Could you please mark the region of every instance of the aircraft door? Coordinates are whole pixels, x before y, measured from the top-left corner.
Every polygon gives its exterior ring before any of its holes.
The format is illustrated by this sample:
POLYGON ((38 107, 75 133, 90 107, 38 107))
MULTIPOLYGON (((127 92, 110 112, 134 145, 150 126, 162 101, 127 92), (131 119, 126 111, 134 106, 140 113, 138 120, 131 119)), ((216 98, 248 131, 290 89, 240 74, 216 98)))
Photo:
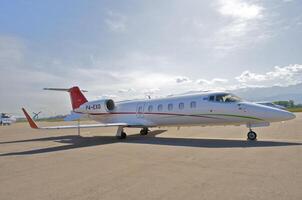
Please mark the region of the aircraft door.
POLYGON ((143 118, 144 117, 144 113, 145 103, 138 103, 137 105, 136 114, 137 118, 143 118))

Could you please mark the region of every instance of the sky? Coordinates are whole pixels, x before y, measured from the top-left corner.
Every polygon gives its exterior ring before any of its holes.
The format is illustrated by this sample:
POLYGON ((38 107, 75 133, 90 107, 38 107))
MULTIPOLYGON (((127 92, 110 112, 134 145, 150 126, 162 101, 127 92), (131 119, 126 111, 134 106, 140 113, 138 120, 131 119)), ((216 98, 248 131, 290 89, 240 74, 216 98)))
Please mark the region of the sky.
POLYGON ((20 114, 20 107, 25 107, 31 112, 42 111, 44 115, 52 115, 68 113, 71 107, 68 95, 64 92, 42 91, 43 87, 59 87, 68 88, 74 85, 89 91, 85 94, 90 101, 100 98, 111 98, 118 100, 143 98, 150 94, 152 98, 191 91, 212 90, 229 90, 245 87, 254 87, 287 86, 302 82, 302 0, 296 0, 164 0, 125 0, 121 1, 103 0, 25 0, 0 0, 0 111, 20 114))

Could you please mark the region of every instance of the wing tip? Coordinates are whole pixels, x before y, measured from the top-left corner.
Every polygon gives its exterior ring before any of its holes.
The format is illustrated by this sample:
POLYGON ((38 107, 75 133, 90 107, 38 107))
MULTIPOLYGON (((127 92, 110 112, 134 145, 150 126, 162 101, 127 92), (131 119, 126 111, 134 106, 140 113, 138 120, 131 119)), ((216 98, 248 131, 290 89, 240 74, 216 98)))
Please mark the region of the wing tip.
POLYGON ((29 115, 25 109, 26 108, 22 108, 22 110, 31 128, 36 129, 38 129, 38 126, 36 124, 29 115))

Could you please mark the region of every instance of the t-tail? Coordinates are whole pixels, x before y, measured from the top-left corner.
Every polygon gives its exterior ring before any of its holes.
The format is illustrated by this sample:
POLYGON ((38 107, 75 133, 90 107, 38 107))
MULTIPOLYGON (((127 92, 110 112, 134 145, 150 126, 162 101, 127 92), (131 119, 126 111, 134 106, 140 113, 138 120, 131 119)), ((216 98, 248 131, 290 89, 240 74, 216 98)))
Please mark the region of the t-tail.
POLYGON ((44 88, 44 90, 61 91, 69 92, 72 106, 73 111, 74 110, 78 108, 83 104, 87 102, 87 100, 83 93, 84 92, 88 92, 84 90, 79 90, 81 89, 77 86, 75 86, 73 87, 68 89, 64 88, 44 88))

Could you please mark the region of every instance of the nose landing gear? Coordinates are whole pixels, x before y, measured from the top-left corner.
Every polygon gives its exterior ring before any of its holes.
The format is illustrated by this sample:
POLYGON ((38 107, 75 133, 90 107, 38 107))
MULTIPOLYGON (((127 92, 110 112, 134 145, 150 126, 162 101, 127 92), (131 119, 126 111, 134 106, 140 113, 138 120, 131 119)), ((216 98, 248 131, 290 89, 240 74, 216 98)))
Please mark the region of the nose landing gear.
POLYGON ((253 132, 251 128, 247 135, 247 139, 252 141, 257 139, 257 135, 254 131, 253 132))

